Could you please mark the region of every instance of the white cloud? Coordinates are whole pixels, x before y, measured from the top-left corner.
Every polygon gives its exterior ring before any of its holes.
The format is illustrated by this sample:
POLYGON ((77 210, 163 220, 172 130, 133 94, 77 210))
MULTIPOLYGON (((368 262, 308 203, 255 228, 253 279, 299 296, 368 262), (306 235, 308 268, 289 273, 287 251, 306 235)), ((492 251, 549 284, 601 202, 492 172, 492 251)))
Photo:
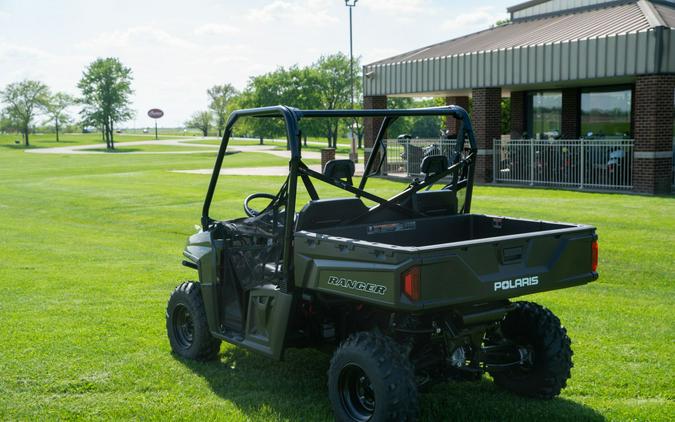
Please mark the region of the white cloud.
MULTIPOLYGON (((380 12, 391 13, 403 16, 404 15, 412 13, 424 13, 432 9, 429 0, 363 0, 363 6, 375 12, 380 12)), ((361 3, 357 3, 357 7, 361 5, 361 3)))
POLYGON ((195 28, 193 32, 197 35, 204 35, 213 36, 228 35, 233 34, 239 32, 239 29, 235 27, 230 25, 222 24, 208 23, 195 28))
POLYGON ((250 62, 250 57, 242 55, 235 55, 230 54, 214 58, 213 61, 214 64, 227 64, 236 63, 238 64, 243 63, 250 62))
MULTIPOLYGON (((250 77, 271 71, 280 66, 306 65, 315 61, 322 54, 349 51, 348 13, 343 0, 273 0, 245 2, 202 0, 190 2, 188 14, 186 3, 178 0, 162 0, 162 8, 157 9, 148 2, 121 0, 106 3, 77 0, 63 2, 60 18, 54 19, 49 0, 36 0, 30 3, 0 1, 0 89, 8 83, 27 78, 42 80, 55 91, 60 90, 78 95, 76 86, 84 68, 98 57, 117 57, 133 71, 133 107, 139 112, 130 125, 153 124, 144 112, 153 107, 162 108, 166 113, 159 125, 179 125, 196 110, 206 108, 206 89, 214 84, 231 83, 241 90, 250 77), (91 21, 90 16, 106 15, 105 21, 91 21), (227 20, 220 20, 217 16, 227 16, 227 20), (127 12, 133 6, 134 13, 127 12)), ((437 0, 359 0, 354 10, 354 53, 364 64, 486 28, 506 15, 497 0, 480 0, 479 4, 473 2, 459 10, 459 1, 437 0)))
POLYGON ((170 34, 164 30, 156 28, 152 26, 137 26, 123 30, 119 30, 100 34, 95 38, 80 44, 80 48, 99 50, 104 50, 112 48, 127 48, 133 46, 143 46, 149 44, 159 45, 174 48, 178 48, 182 49, 189 48, 193 48, 195 44, 170 34))
POLYGON ((456 15, 450 19, 443 21, 441 29, 460 32, 463 34, 480 30, 485 29, 494 24, 498 20, 507 18, 507 14, 503 11, 499 12, 493 7, 480 7, 470 12, 456 15))
POLYGON ((334 4, 327 0, 308 0, 304 1, 294 0, 276 0, 262 7, 249 10, 248 14, 248 18, 251 22, 258 23, 268 23, 275 22, 290 23, 294 25, 311 26, 318 26, 338 22, 338 19, 330 11, 334 4))
POLYGON ((0 61, 5 60, 9 61, 16 60, 21 60, 42 59, 52 57, 51 54, 43 50, 37 48, 18 45, 0 41, 0 61))
POLYGON ((9 83, 27 79, 38 80, 44 82, 54 91, 63 91, 75 95, 77 91, 75 85, 80 75, 79 70, 72 70, 82 68, 85 62, 80 56, 72 55, 61 55, 38 48, 26 46, 22 44, 0 41, 0 69, 4 69, 0 74, 0 90, 9 83))

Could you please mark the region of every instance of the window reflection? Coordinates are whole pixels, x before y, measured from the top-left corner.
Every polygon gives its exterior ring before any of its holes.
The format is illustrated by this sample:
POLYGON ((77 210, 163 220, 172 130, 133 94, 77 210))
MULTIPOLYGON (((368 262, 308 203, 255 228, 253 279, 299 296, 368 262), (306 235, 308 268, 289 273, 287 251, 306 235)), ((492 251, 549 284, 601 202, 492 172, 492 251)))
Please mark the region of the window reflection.
POLYGON ((561 135, 562 97, 561 91, 543 91, 539 92, 528 92, 530 108, 530 113, 528 121, 528 132, 532 138, 539 139, 559 139, 561 135))
POLYGON ((581 133, 584 138, 591 139, 627 139, 631 138, 631 90, 627 89, 621 90, 592 90, 583 91, 581 97, 581 133))

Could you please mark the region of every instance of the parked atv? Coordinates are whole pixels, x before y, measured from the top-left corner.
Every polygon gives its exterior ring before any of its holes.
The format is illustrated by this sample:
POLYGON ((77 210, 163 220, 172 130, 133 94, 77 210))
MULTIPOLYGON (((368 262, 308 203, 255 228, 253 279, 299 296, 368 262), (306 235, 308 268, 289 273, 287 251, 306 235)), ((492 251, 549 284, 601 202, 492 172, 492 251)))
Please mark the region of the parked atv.
POLYGON ((166 324, 172 350, 181 357, 200 360, 216 359, 222 340, 280 360, 287 348, 311 347, 334 350, 328 370, 328 395, 337 421, 415 420, 418 414, 418 390, 427 384, 452 378, 475 379, 488 372, 499 386, 518 394, 545 399, 555 398, 566 385, 572 365, 571 342, 558 318, 547 308, 531 302, 511 302, 514 297, 584 284, 597 279, 597 239, 595 227, 470 213, 477 148, 467 111, 457 106, 406 110, 342 110, 310 111, 278 106, 232 112, 229 118, 203 206, 200 231, 189 238, 183 264, 198 271, 199 282, 186 282, 177 287, 168 302, 166 324), (288 176, 276 193, 254 193, 244 200, 245 217, 224 221, 211 218, 210 209, 234 124, 243 117, 283 118, 291 152, 288 176), (422 176, 389 200, 365 190, 368 178, 379 173, 387 154, 382 139, 388 126, 401 116, 451 116, 461 121, 454 150, 445 155, 428 155, 421 161, 422 176), (319 173, 303 164, 299 128, 300 119, 382 117, 383 122, 358 187, 353 184, 354 164, 348 160, 333 160, 319 173), (319 198, 314 182, 332 185, 352 196, 340 198, 319 198), (297 204, 299 190, 312 199, 306 204, 297 204), (256 209, 252 201, 270 201, 263 209, 256 209))

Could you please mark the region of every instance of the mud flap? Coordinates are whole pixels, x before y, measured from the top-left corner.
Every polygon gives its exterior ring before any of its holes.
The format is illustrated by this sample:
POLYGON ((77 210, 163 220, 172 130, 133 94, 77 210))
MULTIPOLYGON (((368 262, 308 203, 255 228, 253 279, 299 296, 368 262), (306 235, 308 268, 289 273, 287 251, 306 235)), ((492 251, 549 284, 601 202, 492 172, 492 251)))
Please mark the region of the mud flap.
POLYGON ((281 359, 283 355, 285 337, 293 298, 292 295, 283 293, 273 285, 267 284, 250 290, 245 328, 245 336, 242 345, 276 359, 281 359))

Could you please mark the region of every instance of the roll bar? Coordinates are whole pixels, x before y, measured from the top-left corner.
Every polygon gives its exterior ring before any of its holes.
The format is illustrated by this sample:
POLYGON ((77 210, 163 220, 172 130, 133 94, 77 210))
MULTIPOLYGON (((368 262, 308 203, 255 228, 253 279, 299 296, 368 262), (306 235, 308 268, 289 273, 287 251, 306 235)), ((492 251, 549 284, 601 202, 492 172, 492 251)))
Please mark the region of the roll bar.
MULTIPOLYGON (((205 231, 213 221, 208 215, 222 165, 234 124, 242 117, 269 118, 284 118, 286 134, 291 154, 288 179, 286 183, 285 228, 282 268, 289 273, 280 287, 284 292, 289 291, 288 280, 292 280, 291 261, 298 176, 308 180, 310 176, 341 188, 355 194, 375 201, 380 206, 397 207, 401 199, 417 192, 453 172, 453 181, 451 185, 455 185, 459 182, 460 161, 468 163, 467 181, 464 212, 469 212, 473 181, 474 160, 477 153, 477 147, 468 113, 461 107, 452 105, 448 106, 411 109, 320 110, 303 110, 281 105, 239 110, 230 113, 219 149, 203 206, 201 222, 205 231), (368 177, 378 172, 379 168, 372 172, 379 153, 386 154, 384 135, 389 125, 401 116, 452 116, 460 121, 455 148, 455 155, 446 171, 435 175, 424 182, 415 181, 403 191, 389 200, 380 198, 364 190, 368 177), (299 122, 302 118, 356 118, 359 117, 382 117, 383 121, 380 127, 371 152, 364 169, 364 175, 358 188, 345 186, 307 168, 301 161, 301 150, 299 122), (462 158, 467 137, 470 145, 469 155, 462 158)), ((379 167, 384 162, 383 154, 379 167)))

